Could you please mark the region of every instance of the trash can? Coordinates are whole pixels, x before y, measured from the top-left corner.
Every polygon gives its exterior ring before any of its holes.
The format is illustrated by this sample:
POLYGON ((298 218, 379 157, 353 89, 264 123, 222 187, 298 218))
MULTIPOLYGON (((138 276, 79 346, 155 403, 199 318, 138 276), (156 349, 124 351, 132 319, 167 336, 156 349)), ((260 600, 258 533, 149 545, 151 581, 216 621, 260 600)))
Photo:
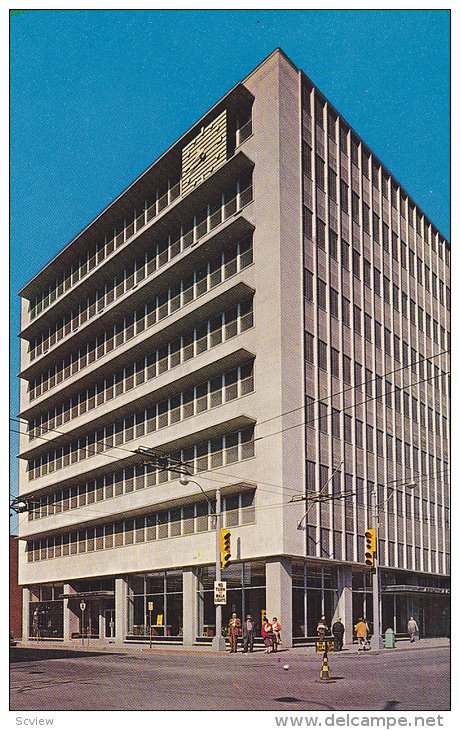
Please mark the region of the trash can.
POLYGON ((385 631, 385 648, 394 648, 395 646, 395 634, 393 629, 389 628, 385 631))

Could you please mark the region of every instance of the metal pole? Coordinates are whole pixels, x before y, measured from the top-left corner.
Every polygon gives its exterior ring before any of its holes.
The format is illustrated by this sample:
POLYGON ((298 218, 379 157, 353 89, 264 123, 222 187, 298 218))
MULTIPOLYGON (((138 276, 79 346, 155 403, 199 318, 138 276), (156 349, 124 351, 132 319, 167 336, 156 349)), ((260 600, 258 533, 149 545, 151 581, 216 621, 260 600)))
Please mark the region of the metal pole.
MULTIPOLYGON (((220 532, 222 520, 221 505, 221 496, 220 489, 216 489, 216 503, 215 534, 216 554, 215 577, 216 581, 221 581, 220 543, 220 532)), ((215 635, 212 642, 212 649, 215 651, 226 651, 226 646, 225 639, 222 635, 222 607, 220 604, 216 604, 215 609, 215 620, 216 628, 215 635)))
POLYGON ((378 531, 379 523, 377 497, 377 486, 374 485, 371 495, 372 519, 372 525, 376 530, 377 549, 375 559, 375 569, 372 575, 373 614, 373 631, 370 644, 372 649, 379 649, 382 647, 381 632, 380 609, 380 597, 378 551, 378 531))

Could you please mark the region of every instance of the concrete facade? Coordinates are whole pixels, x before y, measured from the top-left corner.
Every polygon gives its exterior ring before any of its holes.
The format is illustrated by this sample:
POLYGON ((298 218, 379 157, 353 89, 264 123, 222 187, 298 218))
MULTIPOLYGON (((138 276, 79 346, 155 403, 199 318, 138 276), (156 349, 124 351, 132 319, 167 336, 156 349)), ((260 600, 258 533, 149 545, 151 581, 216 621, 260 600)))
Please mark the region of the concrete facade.
MULTIPOLYGON (((222 617, 251 612, 259 625, 262 609, 280 618, 285 645, 315 634, 318 616, 343 617, 349 642, 354 620, 370 610, 369 572, 364 565, 364 532, 370 523, 370 494, 377 484, 380 514, 379 561, 382 567, 382 616, 402 630, 411 599, 430 634, 431 624, 422 594, 432 596, 444 612, 449 568, 449 428, 448 383, 450 246, 348 125, 279 49, 219 102, 22 289, 21 418, 28 423, 20 440, 20 496, 29 503, 29 520, 21 522, 19 574, 26 604, 33 606, 42 638, 69 641, 85 634, 92 640, 181 642, 186 646, 213 638, 214 501, 217 487, 222 491, 224 526, 231 530, 232 563, 223 575, 230 595, 222 617), (175 472, 156 470, 136 451, 141 446, 184 463, 193 479, 184 487, 175 472), (330 494, 329 502, 309 502, 311 491, 330 494)), ((24 607, 24 639, 31 637, 34 612, 24 607)))

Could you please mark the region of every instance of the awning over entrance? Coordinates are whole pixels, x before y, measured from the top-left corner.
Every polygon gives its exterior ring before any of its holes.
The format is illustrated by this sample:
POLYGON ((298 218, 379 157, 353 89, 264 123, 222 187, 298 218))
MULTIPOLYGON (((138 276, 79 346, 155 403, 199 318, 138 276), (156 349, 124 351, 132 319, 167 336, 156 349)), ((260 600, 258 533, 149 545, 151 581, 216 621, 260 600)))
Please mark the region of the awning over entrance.
POLYGON ((103 590, 99 591, 91 591, 59 594, 59 598, 66 599, 72 599, 81 600, 79 599, 96 600, 102 598, 114 598, 116 592, 112 591, 106 591, 103 590))
POLYGON ((382 593, 401 594, 411 594, 415 593, 420 594, 427 594, 450 595, 450 588, 443 588, 435 586, 399 585, 388 585, 382 587, 382 593))

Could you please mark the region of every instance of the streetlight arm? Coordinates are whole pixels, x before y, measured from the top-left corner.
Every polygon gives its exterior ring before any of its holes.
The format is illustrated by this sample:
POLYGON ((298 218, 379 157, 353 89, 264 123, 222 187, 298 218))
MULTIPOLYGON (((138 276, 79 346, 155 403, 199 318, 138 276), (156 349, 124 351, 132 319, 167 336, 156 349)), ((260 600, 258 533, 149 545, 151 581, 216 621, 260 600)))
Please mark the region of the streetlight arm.
POLYGON ((198 486, 200 490, 203 494, 208 503, 211 508, 211 514, 213 514, 212 510, 214 509, 214 506, 206 493, 203 488, 196 480, 190 479, 188 475, 184 473, 185 474, 181 474, 179 481, 182 486, 187 486, 190 482, 198 486))

